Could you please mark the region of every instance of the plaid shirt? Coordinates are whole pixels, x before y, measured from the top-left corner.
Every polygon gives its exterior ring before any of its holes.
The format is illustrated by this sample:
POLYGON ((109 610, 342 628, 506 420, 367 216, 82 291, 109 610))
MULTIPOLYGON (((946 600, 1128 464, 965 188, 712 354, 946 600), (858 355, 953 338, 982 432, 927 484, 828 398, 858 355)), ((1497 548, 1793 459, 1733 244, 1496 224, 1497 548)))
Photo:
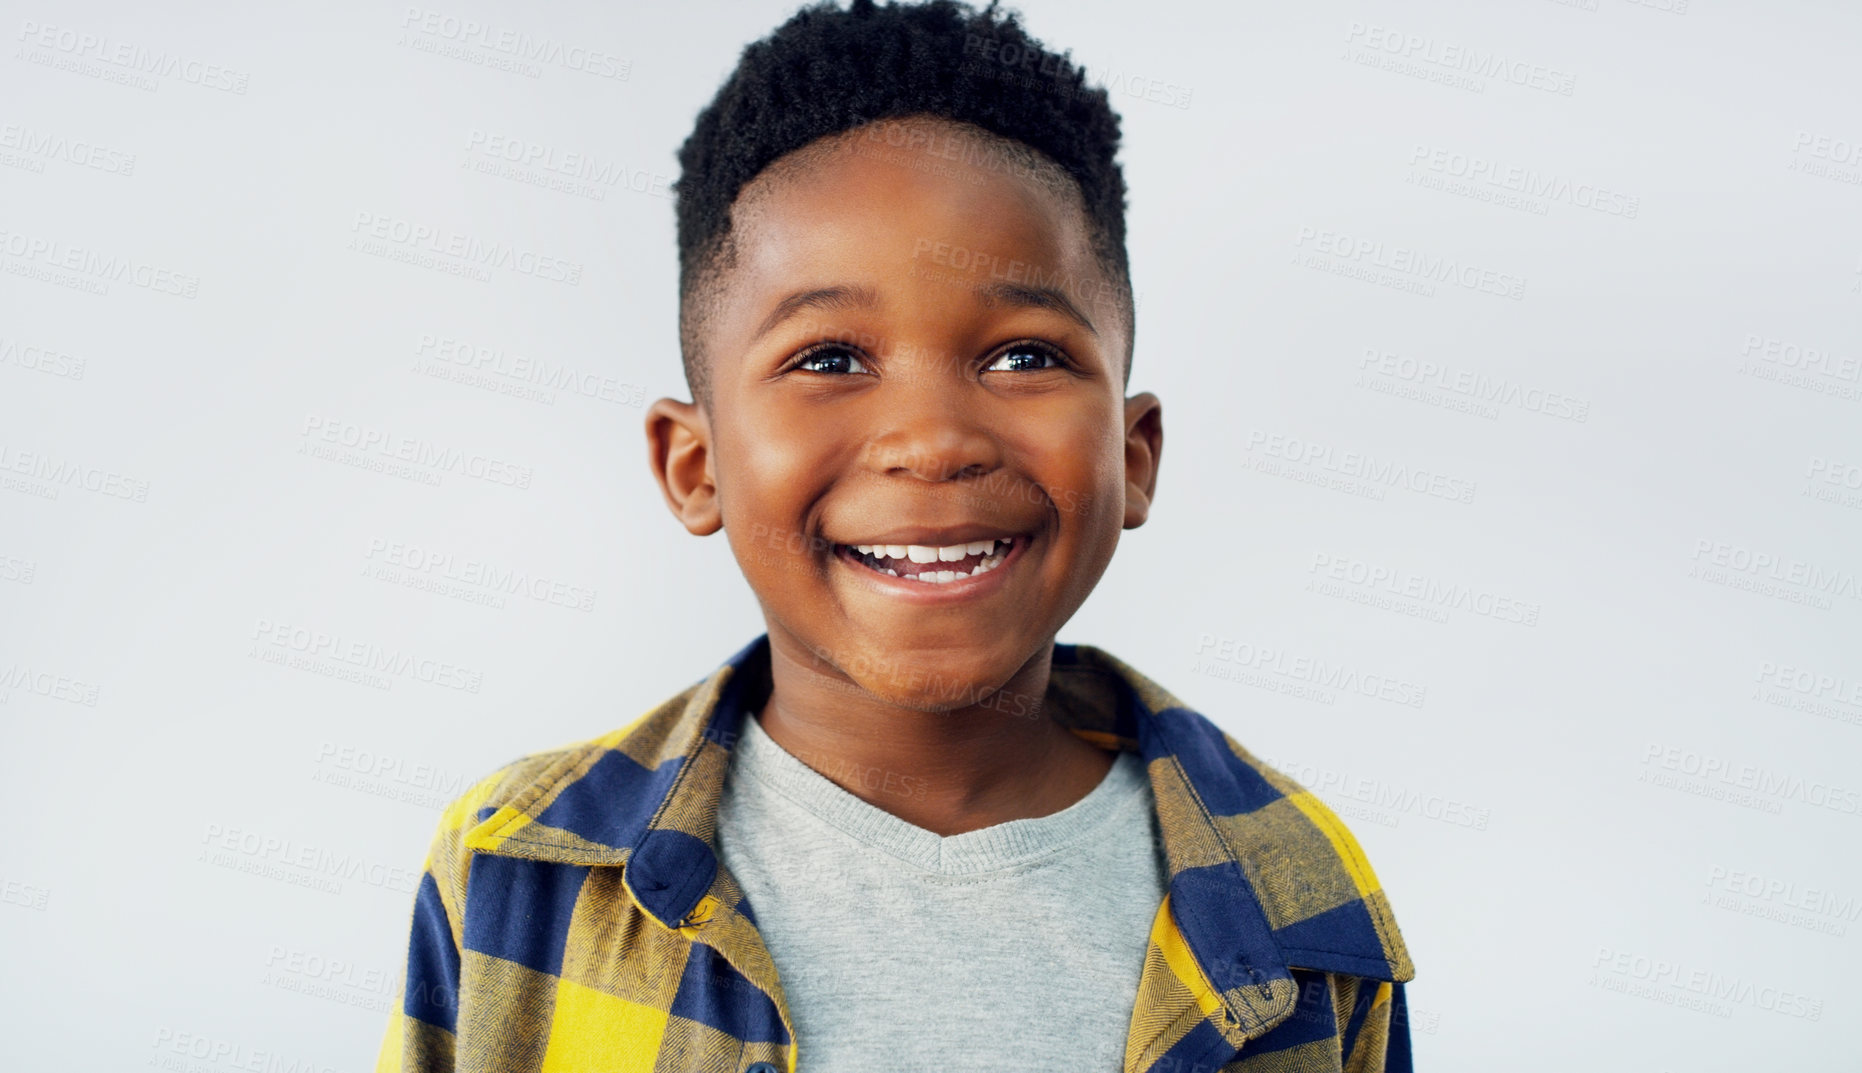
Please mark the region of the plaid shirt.
MULTIPOLYGON (((808 1041, 795 1039, 775 966, 756 928, 754 910, 720 862, 713 842, 718 800, 745 707, 747 682, 767 681, 767 636, 757 638, 707 678, 620 729, 586 743, 525 758, 487 777, 446 808, 415 898, 405 974, 378 1063, 378 1073, 556 1073, 560 1071, 796 1073, 808 1041)), ((1128 666, 1089 645, 1055 645, 1047 710, 1080 737, 1103 748, 1136 751, 1146 763, 1168 862, 1168 891, 1156 910, 1124 1050, 1123 1073, 1319 1073, 1411 1069, 1403 986, 1414 974, 1385 895, 1354 839, 1328 807, 1128 666)), ((979 1039, 978 1049, 1013 1046, 979 1039)))

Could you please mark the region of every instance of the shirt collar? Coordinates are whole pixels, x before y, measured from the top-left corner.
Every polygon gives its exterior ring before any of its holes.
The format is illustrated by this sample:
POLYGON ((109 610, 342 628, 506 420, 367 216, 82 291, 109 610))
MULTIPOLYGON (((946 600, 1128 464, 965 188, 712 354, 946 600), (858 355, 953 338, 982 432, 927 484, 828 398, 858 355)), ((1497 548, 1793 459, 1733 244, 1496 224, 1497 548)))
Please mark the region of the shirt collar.
MULTIPOLYGON (((1354 839, 1328 808, 1304 788, 1255 758, 1208 720, 1120 661, 1092 646, 1056 644, 1049 690, 1056 716, 1073 732, 1103 747, 1138 752, 1150 777, 1169 866, 1168 910, 1151 936, 1170 963, 1170 976, 1190 992, 1223 1038, 1236 1047, 1287 1017, 1297 997, 1290 970, 1307 969, 1403 983, 1414 970, 1380 885, 1354 839)), ((588 866, 625 866, 623 882, 643 910, 667 927, 693 927, 717 914, 725 884, 710 837, 732 748, 754 686, 767 681, 769 652, 767 634, 742 648, 708 677, 620 729, 591 741, 528 759, 476 787, 477 819, 465 842, 477 852, 588 866)))

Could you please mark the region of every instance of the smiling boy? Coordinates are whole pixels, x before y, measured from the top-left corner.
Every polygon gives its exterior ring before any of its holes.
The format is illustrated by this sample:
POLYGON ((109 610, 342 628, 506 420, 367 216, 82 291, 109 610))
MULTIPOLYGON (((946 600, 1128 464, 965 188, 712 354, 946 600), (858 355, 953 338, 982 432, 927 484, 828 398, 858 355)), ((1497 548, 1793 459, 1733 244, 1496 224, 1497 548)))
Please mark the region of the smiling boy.
POLYGON ((659 399, 646 418, 650 461, 674 516, 696 536, 725 531, 768 630, 687 691, 603 738, 523 759, 486 778, 447 810, 425 865, 399 1004, 379 1070, 711 1070, 826 1073, 881 1070, 1366 1071, 1410 1068, 1403 985, 1414 973, 1383 892, 1354 840, 1328 808, 1134 670, 1099 649, 1054 641, 1104 573, 1122 533, 1148 518, 1162 446, 1161 405, 1149 392, 1127 396, 1134 329, 1116 115, 1071 62, 1027 38, 1013 17, 946 3, 806 9, 747 52, 680 152, 681 345, 694 402, 659 399))

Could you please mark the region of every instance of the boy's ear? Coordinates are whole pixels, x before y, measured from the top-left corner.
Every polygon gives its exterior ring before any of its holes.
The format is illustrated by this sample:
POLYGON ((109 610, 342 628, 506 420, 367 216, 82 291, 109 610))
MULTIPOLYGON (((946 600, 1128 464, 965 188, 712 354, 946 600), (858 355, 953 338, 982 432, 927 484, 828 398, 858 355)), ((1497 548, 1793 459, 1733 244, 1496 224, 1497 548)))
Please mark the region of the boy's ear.
POLYGON ((1160 401, 1150 392, 1142 392, 1125 400, 1125 456, 1126 484, 1123 529, 1139 528, 1146 521, 1154 494, 1163 436, 1160 401))
POLYGON ((661 397, 649 407, 645 421, 650 464, 670 509, 690 533, 703 537, 723 527, 711 458, 710 432, 707 414, 694 404, 661 397))

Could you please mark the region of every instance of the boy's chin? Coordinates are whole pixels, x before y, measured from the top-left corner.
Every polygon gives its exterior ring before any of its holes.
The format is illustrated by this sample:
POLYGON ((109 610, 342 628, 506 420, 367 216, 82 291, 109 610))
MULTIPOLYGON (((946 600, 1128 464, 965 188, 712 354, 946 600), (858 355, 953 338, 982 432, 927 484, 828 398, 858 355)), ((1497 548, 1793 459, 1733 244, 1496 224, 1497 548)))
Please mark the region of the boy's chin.
POLYGON ((958 682, 946 680, 924 688, 901 688, 901 684, 882 680, 869 684, 856 681, 855 685, 867 696, 896 708, 931 713, 940 713, 977 709, 1030 718, 1041 710, 1041 697, 1021 696, 1010 687, 988 680, 958 682))
POLYGON ((1015 695, 1012 682, 1027 660, 999 653, 974 653, 962 655, 946 651, 917 654, 894 652, 868 659, 856 655, 839 662, 839 675, 828 675, 833 687, 899 708, 929 712, 944 712, 976 707, 1025 715, 1039 710, 1040 698, 1015 695))

